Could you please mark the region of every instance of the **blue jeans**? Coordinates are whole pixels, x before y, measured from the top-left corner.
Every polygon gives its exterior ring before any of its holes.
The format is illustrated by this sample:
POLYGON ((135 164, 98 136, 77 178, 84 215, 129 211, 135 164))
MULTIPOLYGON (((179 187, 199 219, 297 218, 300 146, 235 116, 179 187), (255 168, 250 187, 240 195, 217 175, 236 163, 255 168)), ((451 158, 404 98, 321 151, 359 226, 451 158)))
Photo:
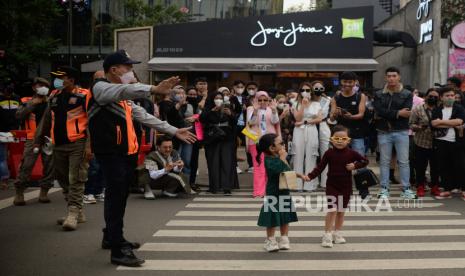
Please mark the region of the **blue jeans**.
POLYGON ((0 143, 0 180, 5 180, 9 179, 10 174, 9 173, 7 161, 7 145, 3 143, 0 143))
POLYGON ((365 143, 364 138, 360 138, 356 139, 352 139, 350 145, 352 149, 353 150, 360 154, 360 155, 365 156, 365 143))
POLYGON ((193 144, 181 143, 179 150, 179 154, 181 158, 184 163, 183 173, 189 175, 191 171, 190 168, 192 154, 193 144))
POLYGON ((378 141, 380 153, 380 177, 381 187, 384 188, 389 189, 390 186, 389 177, 390 164, 392 156, 392 149, 394 145, 396 152, 397 157, 397 161, 399 168, 400 176, 400 180, 403 186, 404 190, 410 188, 409 177, 410 179, 409 154, 409 139, 408 132, 406 129, 405 131, 389 132, 378 132, 378 141))
POLYGON ((103 175, 103 173, 95 157, 89 162, 88 176, 88 180, 85 185, 85 190, 84 194, 86 195, 90 194, 95 195, 101 194, 102 193, 105 186, 105 181, 103 175))

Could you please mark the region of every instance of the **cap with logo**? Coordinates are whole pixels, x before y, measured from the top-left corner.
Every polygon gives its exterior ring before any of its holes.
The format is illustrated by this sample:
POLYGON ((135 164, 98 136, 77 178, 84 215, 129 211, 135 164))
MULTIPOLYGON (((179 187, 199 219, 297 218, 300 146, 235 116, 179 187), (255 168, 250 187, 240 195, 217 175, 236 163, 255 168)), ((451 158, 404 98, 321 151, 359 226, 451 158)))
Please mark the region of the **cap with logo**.
POLYGON ((105 72, 107 72, 111 66, 123 64, 138 64, 142 62, 138 61, 132 60, 128 53, 124 50, 119 50, 113 53, 112 53, 106 57, 103 63, 103 67, 105 72))
POLYGON ((51 72, 50 74, 54 77, 61 77, 66 76, 76 79, 74 80, 78 80, 80 76, 80 71, 77 69, 73 67, 69 66, 60 66, 62 67, 58 67, 57 70, 51 72))

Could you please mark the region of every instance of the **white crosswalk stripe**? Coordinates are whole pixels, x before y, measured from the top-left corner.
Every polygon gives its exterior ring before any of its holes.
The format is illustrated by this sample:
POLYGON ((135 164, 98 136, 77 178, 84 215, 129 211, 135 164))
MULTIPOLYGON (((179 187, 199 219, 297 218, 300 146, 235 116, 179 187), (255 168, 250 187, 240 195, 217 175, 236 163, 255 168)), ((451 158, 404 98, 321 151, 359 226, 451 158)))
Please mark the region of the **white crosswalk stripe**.
MULTIPOLYGON (((251 198, 252 189, 235 191, 232 197, 226 197, 221 194, 214 195, 203 192, 198 195, 182 210, 178 211, 173 219, 167 222, 165 228, 155 230, 151 241, 142 245, 139 251, 149 256, 143 266, 139 268, 118 267, 118 270, 163 271, 260 271, 265 273, 278 270, 303 271, 323 271, 398 270, 408 274, 408 270, 435 269, 465 269, 465 219, 460 212, 449 211, 444 208, 444 201, 437 201, 431 197, 425 197, 420 200, 406 201, 399 197, 402 188, 398 185, 391 192, 391 211, 371 212, 355 210, 346 213, 346 219, 342 233, 348 239, 348 244, 336 245, 330 249, 321 247, 319 241, 323 233, 325 213, 319 210, 307 210, 298 207, 297 212, 300 221, 291 224, 290 228, 291 250, 272 255, 266 255, 261 242, 265 239, 265 229, 257 226, 257 218, 263 202, 263 198, 251 198), (322 258, 314 259, 312 253, 326 254, 327 252, 358 253, 355 257, 343 257, 333 261, 331 253, 322 258), (391 255, 385 256, 389 252, 407 253, 412 252, 434 254, 426 258, 415 258, 391 255), (192 259, 190 252, 206 253, 208 257, 204 259, 192 259), (150 256, 156 252, 163 252, 163 261, 150 256), (417 202, 423 205, 409 206, 397 205, 406 202, 417 202), (280 254, 297 257, 292 259, 280 258, 280 254), (300 242, 291 242, 295 238, 300 242), (257 254, 264 254, 261 259, 257 254), (237 255, 224 255, 229 253, 237 255)), ((316 193, 296 193, 296 195, 319 195, 320 199, 309 197, 312 205, 324 198, 324 192, 316 193)), ((379 199, 373 198, 367 202, 369 207, 375 207, 379 199)))

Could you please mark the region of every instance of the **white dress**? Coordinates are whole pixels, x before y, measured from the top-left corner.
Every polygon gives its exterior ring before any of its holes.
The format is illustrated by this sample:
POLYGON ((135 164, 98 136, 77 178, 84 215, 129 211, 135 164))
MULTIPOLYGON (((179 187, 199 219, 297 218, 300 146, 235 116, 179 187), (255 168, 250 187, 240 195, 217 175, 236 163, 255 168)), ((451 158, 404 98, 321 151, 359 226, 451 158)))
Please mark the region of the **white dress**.
MULTIPOLYGON (((295 126, 293 134, 293 148, 295 152, 293 163, 295 172, 307 175, 309 173, 315 168, 317 164, 316 162, 319 155, 319 140, 317 128, 315 124, 303 124, 300 126, 295 126)), ((303 116, 303 121, 315 119, 321 111, 321 106, 319 102, 312 102, 309 106, 305 108, 303 116)), ((313 179, 312 181, 303 183, 302 179, 297 179, 297 186, 299 190, 304 190, 311 191, 317 188, 319 181, 318 179, 313 179)))

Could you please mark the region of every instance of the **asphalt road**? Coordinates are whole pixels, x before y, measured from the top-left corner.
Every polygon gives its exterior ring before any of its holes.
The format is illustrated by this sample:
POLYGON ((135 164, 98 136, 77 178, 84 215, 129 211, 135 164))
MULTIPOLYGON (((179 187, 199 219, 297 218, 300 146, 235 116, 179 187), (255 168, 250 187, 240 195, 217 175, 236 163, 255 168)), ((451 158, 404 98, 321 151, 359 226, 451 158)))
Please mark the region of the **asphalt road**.
MULTIPOLYGON (((264 230, 256 226, 260 202, 251 198, 252 174, 240 174, 241 191, 233 191, 233 197, 202 195, 182 199, 172 199, 158 198, 153 201, 144 200, 140 194, 132 194, 129 199, 125 220, 125 235, 128 239, 140 242, 144 246, 135 254, 147 260, 145 265, 138 270, 117 267, 109 263, 109 252, 100 249, 101 231, 103 224, 103 204, 85 205, 88 223, 79 225, 79 230, 72 232, 63 232, 55 223, 56 218, 65 215, 65 202, 59 190, 51 194, 52 204, 40 204, 32 198, 24 208, 11 206, 14 190, 0 191, 0 276, 19 275, 213 275, 303 275, 463 275, 465 270, 465 202, 458 198, 442 201, 426 197, 423 206, 404 206, 400 209, 395 198, 399 187, 393 186, 392 204, 393 212, 348 214, 344 230, 348 243, 344 245, 336 245, 331 249, 320 248, 323 218, 323 212, 307 212, 299 208, 299 222, 291 226, 290 238, 293 248, 287 252, 269 253, 263 252, 264 230)), ((207 184, 205 163, 202 157, 199 180, 200 184, 207 184)), ((38 190, 31 189, 31 197, 38 190)))

